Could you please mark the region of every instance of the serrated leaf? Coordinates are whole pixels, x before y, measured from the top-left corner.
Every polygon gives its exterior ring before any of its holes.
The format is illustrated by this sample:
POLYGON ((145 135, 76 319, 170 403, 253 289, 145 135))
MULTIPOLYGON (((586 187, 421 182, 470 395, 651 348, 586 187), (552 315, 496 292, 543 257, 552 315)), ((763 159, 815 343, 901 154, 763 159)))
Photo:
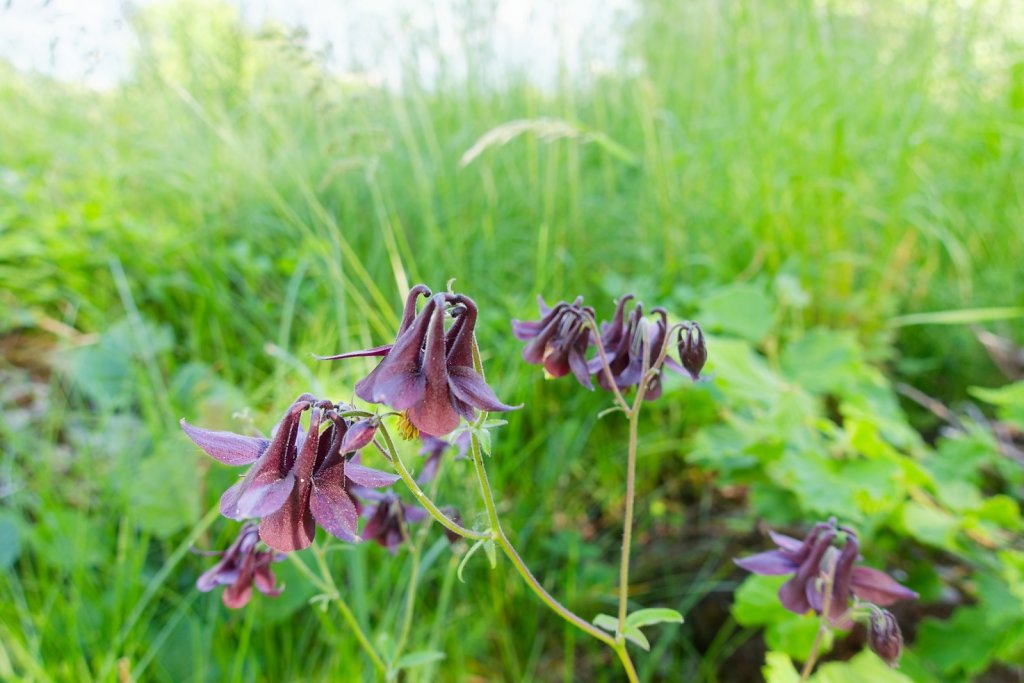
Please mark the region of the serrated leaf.
POLYGON ((766 683, 798 683, 799 676, 790 658, 787 654, 779 652, 768 652, 765 657, 765 666, 761 668, 766 683))
POLYGON ((411 668, 442 660, 446 658, 445 653, 438 651, 429 651, 425 650, 405 654, 397 660, 394 666, 396 670, 411 668))
POLYGON ((606 614, 600 614, 594 617, 593 622, 596 626, 612 633, 617 632, 618 622, 616 618, 606 614))
POLYGON ((650 651, 650 644, 647 638, 638 628, 626 626, 623 632, 623 636, 628 640, 639 646, 646 651, 650 651))
POLYGON ((677 611, 667 608, 647 608, 636 611, 627 616, 625 623, 626 627, 634 627, 639 628, 660 623, 683 623, 683 616, 677 611))

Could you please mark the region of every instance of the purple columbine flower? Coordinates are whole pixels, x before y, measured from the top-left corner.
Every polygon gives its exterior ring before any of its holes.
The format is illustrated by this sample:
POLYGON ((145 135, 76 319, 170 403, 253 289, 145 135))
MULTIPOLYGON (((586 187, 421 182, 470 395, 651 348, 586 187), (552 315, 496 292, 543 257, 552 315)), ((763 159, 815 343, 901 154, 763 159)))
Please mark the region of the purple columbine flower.
MULTIPOLYGON (((668 333, 667 312, 661 308, 651 309, 655 316, 653 320, 645 318, 642 304, 637 304, 627 317, 625 311, 626 304, 634 298, 631 293, 620 298, 613 320, 609 323, 602 323, 601 343, 607 356, 609 368, 617 386, 621 391, 639 385, 643 378, 643 367, 646 361, 650 369, 655 367, 668 333), (646 360, 644 354, 644 337, 648 339, 646 360)), ((601 357, 592 358, 589 364, 589 371, 597 374, 599 385, 608 392, 612 390, 602 366, 601 357)), ((655 373, 645 393, 645 400, 656 400, 662 392, 660 373, 655 373)))
POLYGON ((429 515, 423 508, 403 502, 398 495, 391 491, 380 492, 360 489, 357 494, 363 501, 373 501, 373 504, 363 506, 362 514, 368 521, 363 530, 363 537, 368 540, 372 540, 388 550, 390 554, 395 555, 399 546, 408 539, 407 524, 413 524, 423 521, 429 515))
POLYGON ((257 549, 259 534, 257 525, 253 523, 246 523, 242 527, 238 538, 224 551, 213 553, 221 558, 215 565, 201 575, 196 583, 197 590, 208 592, 221 585, 227 586, 221 598, 227 607, 237 609, 245 606, 251 600, 253 584, 264 594, 273 597, 278 596, 284 588, 276 586, 276 578, 271 568, 272 562, 283 560, 284 556, 270 551, 257 549))
POLYGON ((542 318, 537 321, 512 321, 513 332, 517 339, 528 342, 522 353, 524 359, 529 363, 543 366, 547 375, 554 378, 560 377, 572 372, 579 383, 588 389, 594 389, 590 377, 592 373, 585 356, 591 341, 591 329, 586 325, 587 317, 594 317, 593 309, 582 305, 582 297, 577 297, 572 304, 562 301, 552 308, 547 306, 542 297, 537 297, 542 318))
POLYGON ((457 449, 456 459, 465 459, 471 444, 471 435, 469 431, 462 431, 450 443, 448 440, 435 437, 425 434, 421 435, 421 447, 419 454, 426 457, 416 482, 423 486, 433 480, 437 475, 443 455, 448 449, 453 447, 457 449))
POLYGON ((415 316, 416 299, 431 292, 424 285, 416 285, 408 295, 401 324, 394 344, 323 358, 329 360, 362 356, 383 355, 383 360, 355 386, 356 394, 365 401, 387 405, 398 411, 404 411, 409 422, 419 431, 435 436, 447 434, 458 426, 460 418, 475 420, 474 409, 489 411, 506 411, 516 409, 501 402, 473 367, 473 340, 478 308, 470 298, 460 294, 435 294, 415 316), (445 332, 445 313, 450 312, 455 320, 445 332))
POLYGON ((872 568, 855 566, 859 558, 859 545, 856 534, 847 527, 836 527, 834 518, 827 523, 818 523, 803 541, 773 532, 769 534, 779 549, 735 560, 738 566, 759 575, 776 575, 795 574, 779 589, 779 598, 785 608, 797 614, 804 614, 811 610, 821 614, 825 600, 823 589, 827 575, 832 577, 831 605, 828 617, 833 626, 848 627, 850 623, 848 611, 851 594, 860 599, 882 606, 887 606, 899 600, 918 598, 917 593, 903 586, 883 572, 872 568), (841 549, 834 547, 833 542, 839 539, 845 540, 841 549))
POLYGON ((229 465, 253 464, 244 478, 222 494, 220 505, 222 514, 233 519, 260 517, 260 538, 272 548, 284 552, 303 549, 312 543, 317 524, 341 540, 356 541, 357 510, 347 490, 350 484, 371 487, 392 485, 399 477, 345 461, 349 451, 370 440, 375 423, 364 420, 352 424, 339 416, 330 402, 317 400, 309 394, 303 394, 292 405, 269 439, 201 429, 180 421, 187 435, 210 456, 229 465), (307 410, 311 412, 308 429, 304 434, 300 429, 301 414, 307 410), (321 434, 320 427, 325 417, 332 423, 321 434), (346 438, 351 428, 356 438, 346 438))

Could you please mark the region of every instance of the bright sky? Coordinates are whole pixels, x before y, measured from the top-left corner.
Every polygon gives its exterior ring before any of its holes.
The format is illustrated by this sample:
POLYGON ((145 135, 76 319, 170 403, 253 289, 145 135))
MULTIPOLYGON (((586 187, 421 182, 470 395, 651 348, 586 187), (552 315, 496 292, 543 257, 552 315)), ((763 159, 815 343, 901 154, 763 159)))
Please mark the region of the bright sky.
MULTIPOLYGON (((457 56, 466 8, 494 7, 494 27, 473 37, 490 44, 500 67, 524 68, 539 85, 554 83, 561 58, 572 72, 615 60, 620 32, 632 14, 630 0, 496 0, 475 4, 469 0, 319 0, 222 0, 238 8, 244 20, 255 27, 269 20, 306 29, 313 47, 330 49, 332 67, 340 70, 371 66, 384 81, 396 82, 402 57, 415 53, 415 35, 436 34, 435 42, 447 56, 457 56)), ((125 17, 134 7, 152 4, 157 0, 0 0, 0 59, 8 60, 20 69, 45 72, 64 80, 99 88, 111 87, 126 74, 133 39, 125 17)), ((421 67, 429 79, 430 64, 421 61, 421 67)))

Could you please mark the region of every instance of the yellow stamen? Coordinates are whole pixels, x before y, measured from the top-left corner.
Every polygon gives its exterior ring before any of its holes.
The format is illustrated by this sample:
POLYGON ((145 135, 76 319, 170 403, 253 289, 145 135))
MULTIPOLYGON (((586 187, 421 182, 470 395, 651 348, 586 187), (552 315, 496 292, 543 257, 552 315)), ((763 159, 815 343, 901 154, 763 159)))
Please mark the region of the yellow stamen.
POLYGON ((403 411, 398 418, 397 423, 397 428, 399 436, 404 440, 408 441, 417 438, 419 435, 419 430, 411 421, 408 416, 407 411, 403 411))

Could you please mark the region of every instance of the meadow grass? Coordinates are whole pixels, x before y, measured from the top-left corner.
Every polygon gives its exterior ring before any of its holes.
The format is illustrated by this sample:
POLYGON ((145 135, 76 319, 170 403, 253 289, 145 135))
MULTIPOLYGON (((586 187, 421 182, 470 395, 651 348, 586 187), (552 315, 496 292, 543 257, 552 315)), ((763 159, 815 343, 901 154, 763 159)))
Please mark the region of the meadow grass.
MULTIPOLYGON (((0 677, 39 680, 347 680, 372 674, 336 613, 297 607, 313 595, 292 567, 281 565, 288 591, 233 614, 191 586, 206 562, 187 553, 188 545, 219 546, 234 532, 205 514, 235 474, 204 462, 177 431, 177 417, 229 428, 242 408, 265 430, 288 400, 308 388, 346 400, 365 363, 317 364, 309 356, 388 341, 405 288, 419 281, 439 289, 451 276, 481 304, 481 337, 490 380, 502 398, 528 404, 496 438, 492 477, 515 541, 546 586, 585 615, 611 610, 621 502, 623 424, 594 418, 606 399, 547 381, 521 362, 507 319, 534 315, 533 297, 570 298, 580 292, 607 315, 613 297, 628 289, 687 317, 724 286, 746 281, 782 304, 768 345, 815 325, 854 330, 892 372, 948 399, 995 374, 966 327, 892 327, 897 314, 1024 304, 1024 53, 1002 13, 983 5, 954 10, 908 2, 869 8, 842 2, 650 2, 641 2, 620 65, 565 77, 550 91, 511 71, 499 85, 475 76, 472 44, 466 80, 447 75, 423 84, 411 69, 400 92, 333 76, 289 33, 268 29, 254 36, 229 11, 181 5, 139 15, 140 48, 130 81, 108 93, 85 91, 0 67, 0 328, 33 356, 27 373, 8 367, 9 386, 40 386, 38 401, 0 418, 6 478, 2 514, 23 529, 19 563, 0 576, 0 677), (494 144, 460 164, 475 142, 495 128, 494 144)), ((445 662, 416 671, 418 680, 615 680, 609 655, 540 609, 503 563, 490 572, 481 556, 458 582, 451 553, 430 541, 412 642, 447 653, 445 662)), ((636 598, 685 611, 708 592, 729 590, 728 540, 682 536, 707 515, 709 500, 679 465, 689 424, 708 406, 698 398, 652 411, 642 449, 636 598), (692 503, 690 512, 672 503, 682 491, 692 503), (664 566, 687 568, 668 579, 664 566)), ((407 563, 373 547, 335 548, 328 554, 362 623, 385 642, 400 620, 407 563)), ((692 673, 710 681, 737 642, 729 622, 703 653, 692 646, 693 626, 666 628, 639 664, 645 681, 692 673)), ((442 494, 472 515, 478 511, 465 463, 449 463, 442 494)), ((999 329, 1019 336, 1024 328, 1010 320, 999 329)))

